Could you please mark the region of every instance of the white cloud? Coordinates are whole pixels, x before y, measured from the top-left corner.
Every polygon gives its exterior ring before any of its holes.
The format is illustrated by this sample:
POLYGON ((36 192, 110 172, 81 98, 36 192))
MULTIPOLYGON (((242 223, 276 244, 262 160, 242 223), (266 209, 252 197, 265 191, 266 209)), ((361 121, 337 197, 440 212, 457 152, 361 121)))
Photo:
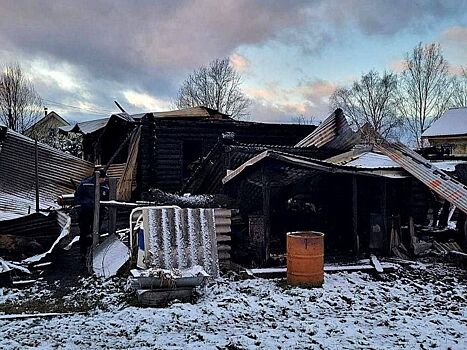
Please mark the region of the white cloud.
POLYGON ((249 69, 250 62, 246 57, 238 53, 234 53, 230 58, 231 63, 234 68, 239 72, 244 72, 249 69))
POLYGON ((39 81, 47 86, 56 85, 61 89, 68 92, 84 92, 83 86, 83 82, 80 81, 79 74, 75 68, 68 64, 63 63, 61 64, 55 64, 53 68, 46 60, 36 58, 30 64, 30 73, 34 81, 39 81))
POLYGON ((163 111, 171 109, 170 106, 170 101, 162 99, 157 98, 146 93, 143 93, 132 90, 123 91, 123 95, 130 104, 136 107, 142 111, 148 112, 153 111, 163 111))

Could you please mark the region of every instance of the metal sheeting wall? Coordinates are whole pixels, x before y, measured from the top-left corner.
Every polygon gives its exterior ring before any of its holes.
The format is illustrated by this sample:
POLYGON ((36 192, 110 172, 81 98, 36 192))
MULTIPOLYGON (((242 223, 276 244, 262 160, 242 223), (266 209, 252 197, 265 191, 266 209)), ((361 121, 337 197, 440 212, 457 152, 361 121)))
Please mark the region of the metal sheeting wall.
POLYGON ((385 143, 380 145, 374 145, 378 150, 385 154, 407 171, 443 198, 456 206, 465 213, 467 213, 467 187, 458 181, 451 177, 418 154, 400 143, 392 144, 385 143))
POLYGON ((144 264, 148 267, 170 269, 174 268, 181 269, 190 268, 196 265, 200 265, 213 277, 219 277, 219 267, 214 209, 189 209, 167 208, 143 208, 144 247, 144 264))
MULTIPOLYGON (((8 129, 0 145, 0 220, 12 219, 24 215, 35 210, 35 146, 33 140, 8 129)), ((69 193, 74 191, 70 178, 77 182, 92 174, 93 164, 53 148, 47 145, 38 143, 39 179, 40 209, 57 208, 56 197, 64 193, 69 193)))

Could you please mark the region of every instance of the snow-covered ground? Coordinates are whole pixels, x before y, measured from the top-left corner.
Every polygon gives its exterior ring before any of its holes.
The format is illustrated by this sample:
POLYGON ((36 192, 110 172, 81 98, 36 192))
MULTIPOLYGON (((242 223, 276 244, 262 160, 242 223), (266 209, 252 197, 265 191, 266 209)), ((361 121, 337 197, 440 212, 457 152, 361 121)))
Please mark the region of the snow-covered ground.
MULTIPOLYGON (((244 349, 385 349, 400 348, 423 349, 467 349, 467 288, 464 270, 437 264, 423 264, 417 263, 392 274, 377 278, 364 273, 339 273, 326 275, 324 287, 316 289, 288 288, 281 280, 234 280, 225 278, 208 286, 196 304, 174 303, 166 308, 142 308, 131 306, 120 290, 122 283, 108 282, 103 286, 96 282, 83 282, 86 286, 74 290, 64 298, 73 299, 81 293, 96 300, 104 298, 98 308, 94 307, 88 313, 54 318, 0 321, 0 349, 56 348, 61 349, 244 349)), ((32 298, 39 290, 35 287, 29 291, 4 290, 0 302, 0 306, 16 301, 32 298)), ((50 297, 42 291, 42 301, 50 297)))

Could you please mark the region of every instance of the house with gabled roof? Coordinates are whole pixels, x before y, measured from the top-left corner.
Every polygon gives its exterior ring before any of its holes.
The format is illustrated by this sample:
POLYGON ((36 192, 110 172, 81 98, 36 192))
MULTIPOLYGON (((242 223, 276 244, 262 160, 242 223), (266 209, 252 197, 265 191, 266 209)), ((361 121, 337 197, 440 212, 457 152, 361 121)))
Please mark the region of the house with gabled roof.
POLYGON ((53 111, 48 113, 46 111, 44 116, 35 123, 32 126, 25 130, 24 135, 31 138, 39 140, 43 140, 47 138, 51 135, 55 135, 61 127, 67 126, 70 124, 66 120, 57 113, 53 111))
POLYGON ((446 150, 453 156, 467 156, 467 107, 462 107, 458 108, 452 108, 448 110, 425 131, 422 135, 422 140, 427 140, 431 146, 446 150))

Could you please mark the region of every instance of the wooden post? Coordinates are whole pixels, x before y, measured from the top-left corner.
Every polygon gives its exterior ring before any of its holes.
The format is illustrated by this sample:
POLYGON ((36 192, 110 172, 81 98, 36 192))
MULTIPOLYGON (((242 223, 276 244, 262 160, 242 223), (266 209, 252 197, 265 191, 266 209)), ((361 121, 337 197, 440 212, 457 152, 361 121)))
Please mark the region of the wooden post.
MULTIPOLYGON (((262 195, 263 205, 264 227, 264 244, 262 257, 262 262, 263 264, 267 262, 269 258, 270 251, 269 251, 271 227, 270 216, 270 209, 271 191, 271 187, 266 178, 265 174, 263 173, 262 178, 262 195)), ((263 171, 264 172, 264 168, 263 171)))
MULTIPOLYGON (((116 225, 117 211, 117 207, 115 206, 111 206, 113 207, 109 207, 109 234, 112 235, 116 233, 116 225)), ((110 177, 109 180, 109 200, 116 200, 117 198, 117 181, 118 179, 114 177, 110 177)))
POLYGON ((100 213, 100 190, 99 175, 99 171, 95 171, 95 201, 93 225, 93 239, 92 250, 94 250, 98 244, 99 242, 100 213))
POLYGON ((383 189, 382 198, 382 205, 383 225, 384 226, 383 233, 382 241, 381 243, 383 244, 382 247, 387 247, 391 244, 390 243, 387 236, 388 231, 387 204, 387 179, 383 177, 382 181, 383 186, 382 191, 383 189))
POLYGON ((38 150, 38 143, 36 138, 35 141, 35 195, 36 209, 36 213, 38 213, 40 209, 39 198, 39 168, 38 161, 39 163, 38 150))
POLYGON ((415 235, 415 231, 414 220, 412 216, 410 216, 409 219, 409 225, 410 243, 410 247, 413 253, 415 245, 415 244, 417 241, 415 235))
POLYGON ((359 247, 358 226, 358 191, 357 178, 354 174, 352 177, 352 201, 353 223, 353 238, 354 252, 358 257, 359 253, 359 247))

